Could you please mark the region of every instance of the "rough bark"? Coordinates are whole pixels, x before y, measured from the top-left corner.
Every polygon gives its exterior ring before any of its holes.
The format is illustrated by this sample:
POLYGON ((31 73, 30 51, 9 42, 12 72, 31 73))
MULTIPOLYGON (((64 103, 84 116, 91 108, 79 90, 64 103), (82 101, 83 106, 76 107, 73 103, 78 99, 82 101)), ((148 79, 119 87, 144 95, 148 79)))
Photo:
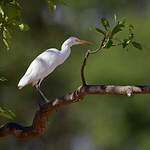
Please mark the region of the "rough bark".
POLYGON ((124 86, 106 85, 83 85, 85 86, 81 86, 76 90, 72 93, 69 93, 64 96, 57 98, 48 103, 45 104, 41 106, 40 110, 37 111, 33 120, 33 122, 31 126, 26 127, 19 124, 18 123, 10 122, 0 127, 0 138, 7 137, 5 136, 13 135, 17 138, 23 140, 29 140, 36 137, 40 136, 45 130, 46 126, 46 122, 48 117, 51 113, 52 112, 62 106, 70 104, 76 102, 78 102, 83 99, 86 95, 93 94, 98 94, 102 95, 106 94, 115 95, 124 95, 130 97, 134 95, 135 94, 150 94, 150 86, 124 86))

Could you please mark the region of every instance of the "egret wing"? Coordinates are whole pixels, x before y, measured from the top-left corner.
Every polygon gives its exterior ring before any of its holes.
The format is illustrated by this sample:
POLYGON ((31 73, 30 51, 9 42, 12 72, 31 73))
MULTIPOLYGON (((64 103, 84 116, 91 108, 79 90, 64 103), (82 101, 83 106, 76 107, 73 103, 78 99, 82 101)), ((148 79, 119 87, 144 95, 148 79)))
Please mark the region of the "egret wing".
POLYGON ((26 73, 26 75, 30 75, 31 76, 31 80, 37 80, 42 79, 52 72, 57 66, 59 59, 59 51, 55 49, 51 49, 47 50, 41 54, 35 59, 33 61, 29 67, 26 73))

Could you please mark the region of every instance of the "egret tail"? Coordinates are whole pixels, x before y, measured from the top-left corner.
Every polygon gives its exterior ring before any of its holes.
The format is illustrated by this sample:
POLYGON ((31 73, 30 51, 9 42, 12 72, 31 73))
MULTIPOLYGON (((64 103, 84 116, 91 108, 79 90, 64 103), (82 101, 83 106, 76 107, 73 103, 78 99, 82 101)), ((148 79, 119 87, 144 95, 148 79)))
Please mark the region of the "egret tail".
POLYGON ((22 77, 18 84, 18 88, 21 89, 25 86, 30 83, 30 78, 29 77, 25 75, 25 76, 22 77))

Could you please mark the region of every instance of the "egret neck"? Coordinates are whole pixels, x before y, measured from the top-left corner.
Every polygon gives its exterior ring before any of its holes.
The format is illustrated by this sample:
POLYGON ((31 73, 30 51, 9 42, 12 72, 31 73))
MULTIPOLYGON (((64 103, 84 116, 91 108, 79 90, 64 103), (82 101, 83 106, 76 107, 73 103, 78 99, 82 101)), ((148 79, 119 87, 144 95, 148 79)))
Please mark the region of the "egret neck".
POLYGON ((61 49, 60 54, 61 52, 62 59, 61 57, 62 61, 61 63, 63 63, 69 56, 71 52, 71 48, 72 44, 68 43, 70 42, 65 41, 62 46, 61 49))

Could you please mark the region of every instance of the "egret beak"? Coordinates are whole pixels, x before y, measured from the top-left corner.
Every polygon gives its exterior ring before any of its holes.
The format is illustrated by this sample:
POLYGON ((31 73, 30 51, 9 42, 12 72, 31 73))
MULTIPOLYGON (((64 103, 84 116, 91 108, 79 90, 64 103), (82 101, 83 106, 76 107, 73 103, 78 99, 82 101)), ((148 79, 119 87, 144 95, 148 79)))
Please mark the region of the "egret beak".
POLYGON ((89 44, 89 42, 87 41, 80 40, 76 40, 76 42, 78 42, 82 44, 89 44))

